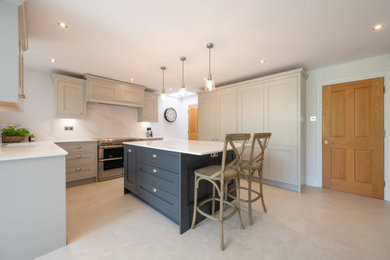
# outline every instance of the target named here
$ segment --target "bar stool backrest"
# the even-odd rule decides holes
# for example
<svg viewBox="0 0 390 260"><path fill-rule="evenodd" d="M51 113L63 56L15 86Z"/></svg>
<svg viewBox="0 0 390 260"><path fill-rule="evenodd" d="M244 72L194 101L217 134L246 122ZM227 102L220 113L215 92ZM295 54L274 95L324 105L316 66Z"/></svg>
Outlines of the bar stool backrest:
<svg viewBox="0 0 390 260"><path fill-rule="evenodd" d="M222 174L221 175L221 179L225 178L224 177L224 172L229 169L232 168L236 168L240 165L243 153L248 142L250 138L250 134L248 133L242 133L238 134L227 134L225 137L223 153L221 170ZM226 156L228 148L228 144L232 148L235 155L235 156L234 160L227 164L226 163ZM237 142L241 146L237 147Z"/></svg>
<svg viewBox="0 0 390 260"><path fill-rule="evenodd" d="M253 137L252 142L250 156L250 165L252 165L255 163L260 165L261 167L263 163L265 151L268 145L269 141L271 137L271 133L255 133ZM257 145L259 146L260 150L258 154L254 155L254 150Z"/></svg>

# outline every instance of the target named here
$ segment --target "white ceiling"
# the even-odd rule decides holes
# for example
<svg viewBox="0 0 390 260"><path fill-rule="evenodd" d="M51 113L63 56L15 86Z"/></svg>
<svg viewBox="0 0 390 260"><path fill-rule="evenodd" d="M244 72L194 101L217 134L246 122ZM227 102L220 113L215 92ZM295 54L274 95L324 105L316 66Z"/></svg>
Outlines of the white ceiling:
<svg viewBox="0 0 390 260"><path fill-rule="evenodd" d="M212 73L217 85L293 68L302 67L309 69L390 53L390 0L213 0L144 0L140 1L118 0L26 0L26 6L29 49L25 54L25 63L26 67L47 71L60 71L78 74L89 73L125 81L134 78L136 83L155 89L160 89L162 84L162 73L159 66L166 65L166 86L178 90L180 86L181 74L180 56L186 56L185 77L186 86L192 89L202 87L208 68L208 53L206 42L212 42L216 45L212 51ZM379 23L385 23L385 30L373 32L370 27ZM57 26L57 21L64 21L69 25L69 29L63 30ZM48 61L52 56L58 61L53 64ZM266 59L266 64L260 64L259 59Z"/></svg>

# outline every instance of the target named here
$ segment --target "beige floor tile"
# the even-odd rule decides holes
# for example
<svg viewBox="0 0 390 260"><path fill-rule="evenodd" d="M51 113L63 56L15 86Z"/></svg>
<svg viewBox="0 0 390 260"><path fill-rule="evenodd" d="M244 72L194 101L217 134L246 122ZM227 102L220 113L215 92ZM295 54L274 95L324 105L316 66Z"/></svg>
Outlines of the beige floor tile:
<svg viewBox="0 0 390 260"><path fill-rule="evenodd" d="M254 226L248 225L247 205L242 204L242 216L246 227L242 231L236 216L225 222L225 251L219 250L219 224L206 219L194 229L179 235L178 226L130 194L123 195L123 178L109 181L71 188L67 190L67 232L68 246L55 251L40 258L45 260L50 259L178 259L302 259L390 259L390 203L383 201L335 191L306 187L301 194L265 185L265 197L268 213L263 212L260 201L254 202Z"/></svg>

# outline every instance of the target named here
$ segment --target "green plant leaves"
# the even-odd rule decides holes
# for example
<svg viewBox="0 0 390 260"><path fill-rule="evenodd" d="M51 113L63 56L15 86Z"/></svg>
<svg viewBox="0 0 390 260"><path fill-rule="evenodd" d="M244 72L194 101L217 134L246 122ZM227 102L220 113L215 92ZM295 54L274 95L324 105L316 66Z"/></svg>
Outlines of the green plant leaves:
<svg viewBox="0 0 390 260"><path fill-rule="evenodd" d="M3 128L1 131L1 135L4 136L20 136L25 137L29 136L30 133L28 129L24 128L17 128L14 126L10 126L6 128Z"/></svg>

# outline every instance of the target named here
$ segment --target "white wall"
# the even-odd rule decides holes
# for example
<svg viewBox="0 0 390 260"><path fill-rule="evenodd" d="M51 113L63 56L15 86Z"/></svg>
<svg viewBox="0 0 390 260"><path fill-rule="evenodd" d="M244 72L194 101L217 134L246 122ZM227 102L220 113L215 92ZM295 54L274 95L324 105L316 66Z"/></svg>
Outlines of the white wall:
<svg viewBox="0 0 390 260"><path fill-rule="evenodd" d="M307 185L322 187L322 86L326 85L378 77L384 77L387 88L385 95L385 126L386 132L390 133L390 97L389 93L390 89L390 55L386 55L362 60L329 67L308 71L307 85L306 108L307 121L306 128L306 147L307 161L306 173L307 171L306 181ZM385 192L385 199L390 201L390 142L389 133L385 139L385 178L387 185ZM317 122L312 122L308 121L310 116L317 116Z"/></svg>
<svg viewBox="0 0 390 260"><path fill-rule="evenodd" d="M36 141L47 140L76 139L110 137L146 137L146 127L151 125L155 137L156 136L167 138L187 138L187 113L185 109L186 100L193 100L194 98L187 98L183 100L168 97L165 101L159 100L159 123L137 122L137 109L129 107L91 103L87 103L87 115L86 119L57 119L54 115L54 90L53 81L49 73L29 69L25 69L25 87L26 99L24 103L24 112L0 112L0 127L11 124L16 124L27 128L36 135ZM174 107L178 114L177 120L173 123L168 123L163 117L163 111L168 107ZM64 125L74 125L74 131L64 131Z"/></svg>

